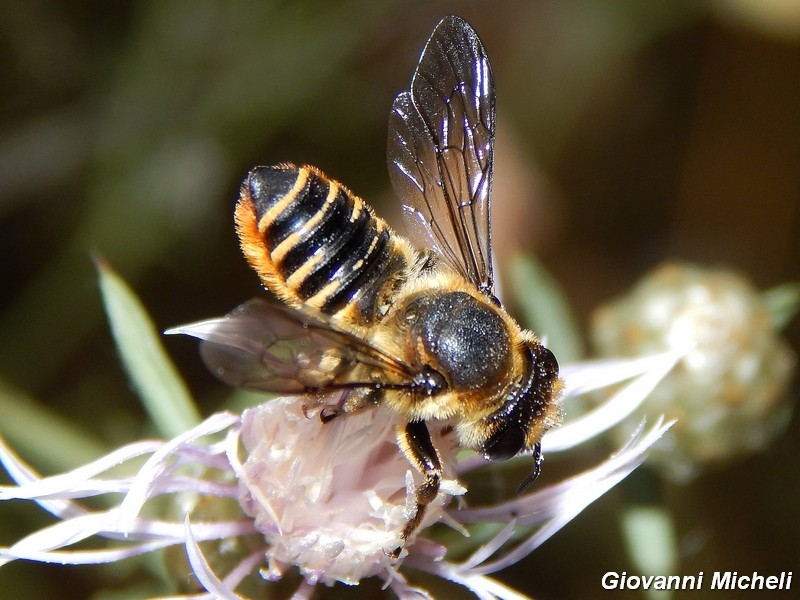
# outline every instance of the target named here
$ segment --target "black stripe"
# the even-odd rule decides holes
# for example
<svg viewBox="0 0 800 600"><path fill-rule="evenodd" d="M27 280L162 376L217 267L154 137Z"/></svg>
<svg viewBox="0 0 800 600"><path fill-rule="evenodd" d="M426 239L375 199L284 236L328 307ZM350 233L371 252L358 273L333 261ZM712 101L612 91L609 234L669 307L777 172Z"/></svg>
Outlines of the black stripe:
<svg viewBox="0 0 800 600"><path fill-rule="evenodd" d="M355 261L365 253L376 234L375 221L367 210L363 209L354 222L348 221L346 229L340 232L323 251L326 255L323 260L304 280L297 291L301 298L306 299L316 294L333 279L334 274L340 269L343 263L349 257L355 257Z"/></svg>
<svg viewBox="0 0 800 600"><path fill-rule="evenodd" d="M260 221L261 216L282 198L292 190L298 178L299 169L295 168L291 169L277 166L266 167L262 166L253 169L249 172L246 182L250 196L253 200L255 206L257 217Z"/></svg>
<svg viewBox="0 0 800 600"><path fill-rule="evenodd" d="M314 175L310 174L304 187L295 198L268 226L264 235L268 247L271 251L290 235L298 230L315 214L320 210L328 196L329 186L328 182ZM260 212L257 213L259 220L267 210Z"/></svg>
<svg viewBox="0 0 800 600"><path fill-rule="evenodd" d="M353 257L342 265L342 270L346 277L341 282L339 289L333 294L328 297L321 308L322 311L331 314L336 312L345 306L351 299L356 292L369 283L373 285L383 272L383 267L387 266L389 249L388 242L390 236L388 230L383 230L379 235L377 242L369 256L363 256L364 262L357 270L352 270L352 264L356 263L358 259Z"/></svg>
<svg viewBox="0 0 800 600"><path fill-rule="evenodd" d="M349 301L353 303L360 313L370 322L382 318L379 294L383 291L389 277L404 270L408 265L403 254L388 244L382 256L376 258L377 266L369 271L370 277L360 282L361 287L354 291Z"/></svg>
<svg viewBox="0 0 800 600"><path fill-rule="evenodd" d="M315 228L289 250L281 261L278 267L283 276L287 278L310 259L317 250L327 254L336 251L329 248L331 244L335 244L336 238L348 235L347 230L355 228L350 222L353 206L341 189L340 189L331 206L327 208L324 216Z"/></svg>

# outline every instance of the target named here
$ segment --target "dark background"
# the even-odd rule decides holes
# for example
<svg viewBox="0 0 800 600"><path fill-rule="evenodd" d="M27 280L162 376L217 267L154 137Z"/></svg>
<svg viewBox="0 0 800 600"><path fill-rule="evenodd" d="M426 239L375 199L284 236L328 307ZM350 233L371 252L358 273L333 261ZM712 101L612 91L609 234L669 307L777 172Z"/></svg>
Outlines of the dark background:
<svg viewBox="0 0 800 600"><path fill-rule="evenodd" d="M494 239L501 269L512 251L531 251L558 278L584 327L593 308L627 289L638 277L669 257L744 270L761 289L800 277L800 13L777 2L737 0L667 2L542 0L533 2L221 2L203 1L93 2L38 0L3 3L0 9L0 281L0 379L3 402L43 407L73 422L87 441L109 449L147 434L146 419L120 367L104 318L91 255L100 253L135 288L160 328L220 314L258 293L258 282L239 254L230 218L240 179L250 166L288 160L316 165L375 205L391 222L398 223L385 166L386 123L393 96L407 86L423 44L438 19L453 12L466 17L481 35L494 67L498 99ZM667 487L664 493L678 523L682 575L723 570L794 571L800 586L800 492L797 479L798 417L768 452L701 477L688 488ZM605 570L636 572L626 557L616 520L623 494L617 491L604 498L522 564L499 577L537 598L574 598L597 594ZM15 598L86 597L98 589L126 586L131 575L16 563L2 569L0 597L12 590ZM191 341L167 338L166 344L206 414L214 411L226 391L205 372ZM44 521L34 507L1 507L0 544L5 545ZM26 442L11 439L16 446L40 448L39 456L25 455L47 473L71 459L51 456L33 426ZM795 321L785 333L797 350L800 326ZM615 598L640 598L636 592L607 592Z"/></svg>

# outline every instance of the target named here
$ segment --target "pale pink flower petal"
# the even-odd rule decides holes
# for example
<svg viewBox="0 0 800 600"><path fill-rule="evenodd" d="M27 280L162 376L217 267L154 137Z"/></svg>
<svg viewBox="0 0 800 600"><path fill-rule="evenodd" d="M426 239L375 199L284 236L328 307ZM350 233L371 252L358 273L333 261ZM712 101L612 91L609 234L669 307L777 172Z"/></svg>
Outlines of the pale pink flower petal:
<svg viewBox="0 0 800 600"><path fill-rule="evenodd" d="M279 578L287 567L296 564L309 582L331 583L336 580L353 585L364 578L386 572L395 563L390 553L401 545L400 531L415 510L413 489L416 484L409 463L398 450L395 437L396 421L388 411L368 410L323 424L319 418L305 416L302 399L275 399L243 414L242 441L248 457L242 467L240 482L242 489L241 503L246 513L251 515L271 546L267 554L270 578ZM464 492L451 478L453 469L447 468L439 496L428 508L422 528L438 520L451 494ZM445 465L455 464L455 440L452 434L443 436L435 428L432 433Z"/></svg>

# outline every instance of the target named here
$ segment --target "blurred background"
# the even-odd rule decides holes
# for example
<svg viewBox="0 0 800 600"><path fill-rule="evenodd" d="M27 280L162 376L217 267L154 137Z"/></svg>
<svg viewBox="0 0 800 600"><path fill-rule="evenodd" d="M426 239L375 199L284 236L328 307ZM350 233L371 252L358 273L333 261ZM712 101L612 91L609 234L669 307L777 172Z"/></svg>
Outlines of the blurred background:
<svg viewBox="0 0 800 600"><path fill-rule="evenodd" d="M43 472L52 473L149 434L147 420L122 370L106 324L91 257L100 254L132 285L161 329L226 312L259 292L259 283L240 255L232 225L232 209L241 178L252 165L289 161L314 164L372 203L392 224L400 225L385 166L386 122L394 96L408 85L422 47L436 22L450 12L466 17L482 37L494 68L498 103L493 235L502 280L509 257L520 251L534 254L562 285L582 327L595 307L621 293L664 259L678 258L741 270L761 289L800 278L800 4L791 0L693 0L662 2L575 0L484 2L265 1L237 2L180 0L101 3L37 0L2 2L0 19L0 208L0 419L32 426L1 428L6 439ZM800 486L797 476L800 428L796 415L788 431L767 452L697 478L691 485L663 490L676 516L682 574L728 570L774 574L800 566ZM498 577L537 598L579 598L596 592L606 570L636 572L626 557L616 514L623 492L615 491L598 502L522 564ZM0 597L31 598L86 598L104 589L124 588L132 573L14 563L2 568ZM189 339L164 340L206 415L214 411L228 392L206 372ZM81 441L74 454L53 456L34 428L37 412L66 422ZM0 545L7 545L46 520L34 506L1 506ZM785 332L795 351L800 347L800 324L794 322ZM638 592L617 592L614 598L641 598Z"/></svg>

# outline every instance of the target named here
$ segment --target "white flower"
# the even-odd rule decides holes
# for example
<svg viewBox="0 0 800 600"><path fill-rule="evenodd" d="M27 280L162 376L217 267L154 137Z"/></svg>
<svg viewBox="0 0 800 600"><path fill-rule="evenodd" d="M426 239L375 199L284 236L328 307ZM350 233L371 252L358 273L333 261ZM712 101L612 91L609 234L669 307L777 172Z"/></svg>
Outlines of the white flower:
<svg viewBox="0 0 800 600"><path fill-rule="evenodd" d="M387 410L371 410L325 423L304 413L302 399L282 398L248 410L243 414L241 437L247 458L244 464L234 466L239 474L242 508L253 518L270 545L268 578L279 578L287 566L298 565L309 582L357 584L362 578L389 572L394 562L389 553L403 544L399 534L414 507L413 480L408 462L398 450L395 440L395 421ZM440 492L422 525L430 524L449 499L448 491L461 494L466 491L451 479L444 479ZM440 450L445 465L455 465L455 437L434 431L434 442Z"/></svg>
<svg viewBox="0 0 800 600"><path fill-rule="evenodd" d="M638 355L670 349L684 353L680 364L640 409L639 413L662 414L679 421L653 455L651 464L673 481L684 483L708 469L763 449L785 429L791 417L792 401L787 393L797 358L776 328L764 296L741 274L726 269L712 269L687 263L666 263L646 275L630 292L597 310L594 315L592 332L599 355ZM614 431L618 439L629 435L630 427L623 426Z"/></svg>
<svg viewBox="0 0 800 600"><path fill-rule="evenodd" d="M450 497L466 492L456 479L486 464L478 456L457 454L452 434L431 427L445 467L445 481L417 536L408 540L400 559L391 558L390 551L398 545L400 531L414 507L414 487L419 480L397 447L392 414L380 408L322 424L317 416L304 414L303 399L283 398L264 403L240 415L217 413L195 428L169 441L141 441L121 448L94 462L68 473L42 478L2 444L0 458L17 485L0 488L0 500L33 500L60 520L0 551L0 565L20 559L63 564L106 563L176 545L184 545L193 573L207 593L197 597L239 598L235 591L243 580L259 570L266 579L278 580L289 566L297 566L304 578L297 597L309 595L316 584L357 583L366 577L377 576L400 598L427 597L427 592L408 586L402 572L412 568L427 571L465 586L482 598L519 598L523 597L487 576L521 560L642 462L645 452L670 425L659 422L646 430L642 426L626 446L595 468L551 486L535 486L527 493L492 506L466 507L467 502L449 503ZM645 359L599 362L564 367L561 372L566 383L563 399L568 406L573 396L628 380L627 384L596 410L545 434L542 447L547 455L568 449L598 435L631 413L678 360L676 354L664 354ZM464 563L446 561L447 548L426 536L426 527L440 520L463 532L470 524L490 522L505 524L494 538L476 549ZM236 539L258 534L264 543L238 555L238 564L220 578L201 553L199 542L216 540L221 553ZM173 518L144 516L144 506L164 495L177 499L181 513ZM104 494L124 494L122 501L105 510L87 510L76 500ZM116 476L122 464L149 456L132 477ZM70 549L77 542L101 538L116 540L108 547L98 543L96 549ZM207 500L241 505L235 519L226 508L215 515ZM510 540L519 527L529 533L518 543Z"/></svg>

